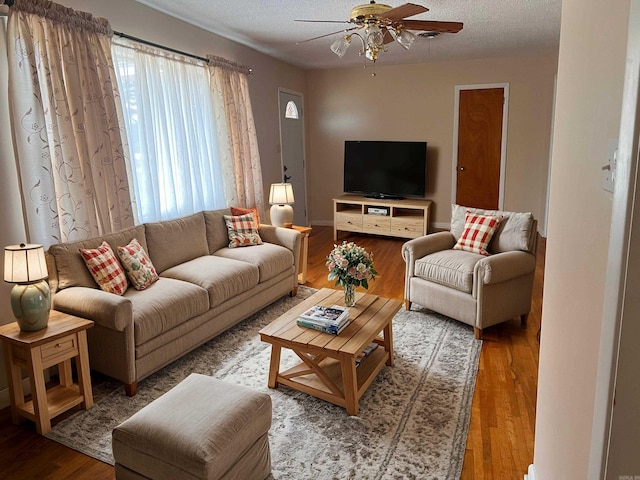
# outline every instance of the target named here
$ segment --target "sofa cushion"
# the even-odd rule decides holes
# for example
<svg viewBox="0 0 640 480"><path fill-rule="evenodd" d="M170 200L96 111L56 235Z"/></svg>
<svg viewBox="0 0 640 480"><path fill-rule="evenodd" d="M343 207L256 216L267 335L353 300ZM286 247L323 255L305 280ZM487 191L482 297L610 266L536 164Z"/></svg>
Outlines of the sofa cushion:
<svg viewBox="0 0 640 480"><path fill-rule="evenodd" d="M244 262L257 266L259 273L259 281L260 283L270 279L285 271L292 269L294 264L293 254L290 249L274 244L264 243L253 248L223 248L215 252L214 255Z"/></svg>
<svg viewBox="0 0 640 480"><path fill-rule="evenodd" d="M230 209L222 209L218 210L208 211L203 212L206 228L206 236L209 250L208 253L211 254L224 247L228 246L229 241L227 228L225 223L224 216L231 214Z"/></svg>
<svg viewBox="0 0 640 480"><path fill-rule="evenodd" d="M171 220L145 224L145 228L147 244L147 251L158 273L161 273L172 267L209 253L208 249L205 223L203 214L200 212L189 216Z"/></svg>
<svg viewBox="0 0 640 480"><path fill-rule="evenodd" d="M257 225L253 213L237 216L231 216L225 215L224 218L228 230L229 242L228 247L231 248L252 246L259 245L263 243L258 232Z"/></svg>
<svg viewBox="0 0 640 480"><path fill-rule="evenodd" d="M164 271L160 276L185 281L199 286L207 290L209 294L209 304L212 308L256 286L259 281L259 270L257 266L241 261L210 255L206 255L181 264Z"/></svg>
<svg viewBox="0 0 640 480"><path fill-rule="evenodd" d="M136 346L143 344L149 340L198 315L205 313L209 308L209 300L207 291L199 286L192 283L162 277L145 290L128 289L124 296L131 300L132 306Z"/></svg>
<svg viewBox="0 0 640 480"><path fill-rule="evenodd" d="M426 256L420 259L415 262L415 276L430 281L447 286L466 293L472 293L474 267L477 262L485 257L479 254L466 251L456 250L444 250Z"/></svg>
<svg viewBox="0 0 640 480"><path fill-rule="evenodd" d="M532 246L531 243L532 231L534 220L532 213L528 212L524 213L471 208L453 204L452 207L451 228L451 232L458 241L464 229L465 213L467 211L484 215L501 216L502 220L498 226L487 249L489 253L498 253L516 250L531 251Z"/></svg>
<svg viewBox="0 0 640 480"><path fill-rule="evenodd" d="M100 246L94 249L78 249L88 269L98 285L103 291L120 295L124 294L128 286L128 282L123 268L108 243L103 242Z"/></svg>
<svg viewBox="0 0 640 480"><path fill-rule="evenodd" d="M259 227L260 223L260 217L259 212L257 206L252 206L254 207L248 208L230 207L231 215L236 216L245 215L243 214L253 213L255 223L254 223L256 231Z"/></svg>
<svg viewBox="0 0 640 480"><path fill-rule="evenodd" d="M74 286L81 286L91 288L96 288L96 283L86 266L82 257L79 251L80 248L89 249L97 248L105 240L114 252L118 248L116 247L126 245L134 238L138 239L142 247L146 249L145 227L141 225L100 237L92 239L53 245L49 248L48 253L54 257L58 279L58 289L62 289Z"/></svg>
<svg viewBox="0 0 640 480"><path fill-rule="evenodd" d="M464 250L480 254L484 256L488 256L487 248L489 243L492 238L500 220L500 217L466 212L465 217L465 222L464 231L453 248L457 250Z"/></svg>
<svg viewBox="0 0 640 480"><path fill-rule="evenodd" d="M137 239L134 239L125 246L118 246L118 255L126 272L128 277L135 289L142 290L148 287L158 279L157 273L151 261Z"/></svg>

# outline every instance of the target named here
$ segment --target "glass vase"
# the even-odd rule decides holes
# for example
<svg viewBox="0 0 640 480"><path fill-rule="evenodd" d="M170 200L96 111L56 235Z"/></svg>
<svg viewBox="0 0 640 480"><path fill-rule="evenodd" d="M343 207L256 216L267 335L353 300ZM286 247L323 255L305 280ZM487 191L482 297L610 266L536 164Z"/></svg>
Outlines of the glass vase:
<svg viewBox="0 0 640 480"><path fill-rule="evenodd" d="M356 301L355 300L355 289L356 289L355 285L351 284L347 284L345 285L344 286L344 294L345 304L347 307L351 307L355 305Z"/></svg>

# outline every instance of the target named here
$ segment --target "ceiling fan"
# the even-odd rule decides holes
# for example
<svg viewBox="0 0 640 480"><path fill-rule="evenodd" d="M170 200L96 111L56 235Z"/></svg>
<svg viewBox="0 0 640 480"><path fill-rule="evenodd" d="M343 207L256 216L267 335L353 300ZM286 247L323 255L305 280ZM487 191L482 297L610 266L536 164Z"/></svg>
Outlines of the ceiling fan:
<svg viewBox="0 0 640 480"><path fill-rule="evenodd" d="M443 33L458 33L463 27L463 23L459 22L416 20L407 20L407 18L429 11L426 7L410 3L405 4L394 8L388 5L377 3L372 0L367 4L359 5L351 9L350 18L346 21L314 20L295 20L302 22L342 23L354 25L348 28L306 40L302 43L341 33L346 33L333 43L330 48L337 55L342 58L350 45L353 34L359 37L362 43L362 49L359 54L364 56L375 63L380 52L386 51L386 44L396 41L405 49L409 49L417 37L412 31L422 31L421 36L433 37Z"/></svg>

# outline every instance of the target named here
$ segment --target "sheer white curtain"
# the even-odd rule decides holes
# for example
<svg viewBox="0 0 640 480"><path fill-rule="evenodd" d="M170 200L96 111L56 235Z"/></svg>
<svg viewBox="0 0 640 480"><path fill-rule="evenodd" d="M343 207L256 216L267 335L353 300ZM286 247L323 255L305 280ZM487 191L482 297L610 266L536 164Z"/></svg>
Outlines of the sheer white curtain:
<svg viewBox="0 0 640 480"><path fill-rule="evenodd" d="M126 153L116 111L119 107L110 51L112 33L108 21L45 0L19 0L10 8L7 31L9 98L12 132L23 195L23 207L30 241L48 246L53 243L88 238L134 225L129 188Z"/></svg>
<svg viewBox="0 0 640 480"><path fill-rule="evenodd" d="M214 112L210 98L208 71L204 62L120 38L114 38L112 51L123 110L123 120L126 126L138 217L141 222L155 221L174 218L203 210L222 208L226 206Z"/></svg>
<svg viewBox="0 0 640 480"><path fill-rule="evenodd" d="M234 204L246 207L256 206L263 216L264 210L263 183L262 178L260 157L249 91L248 76L250 71L248 67L236 64L220 57L208 55L212 99L217 117L219 127L218 131L226 148L223 160L228 167L225 178L229 198L233 198Z"/></svg>

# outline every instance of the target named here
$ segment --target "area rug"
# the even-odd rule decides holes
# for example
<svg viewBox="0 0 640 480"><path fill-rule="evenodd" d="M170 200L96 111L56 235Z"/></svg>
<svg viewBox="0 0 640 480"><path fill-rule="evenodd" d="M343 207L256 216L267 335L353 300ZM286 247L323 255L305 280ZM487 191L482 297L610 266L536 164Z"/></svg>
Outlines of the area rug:
<svg viewBox="0 0 640 480"><path fill-rule="evenodd" d="M403 309L393 318L395 365L383 369L360 400L358 416L349 416L343 408L281 386L277 389L268 389L267 382L271 345L260 342L258 330L315 291L301 287L296 298L285 297L140 383L136 397L128 398L120 384L108 380L94 389L95 404L89 411L81 411L57 424L46 437L112 465L111 432L113 428L194 372L210 375L227 382L244 385L272 395L273 421L269 436L274 480L329 479L459 479L464 457L471 405L482 341L475 340L472 328L427 310L417 309L408 312ZM296 364L297 359L283 350L282 363Z"/></svg>

